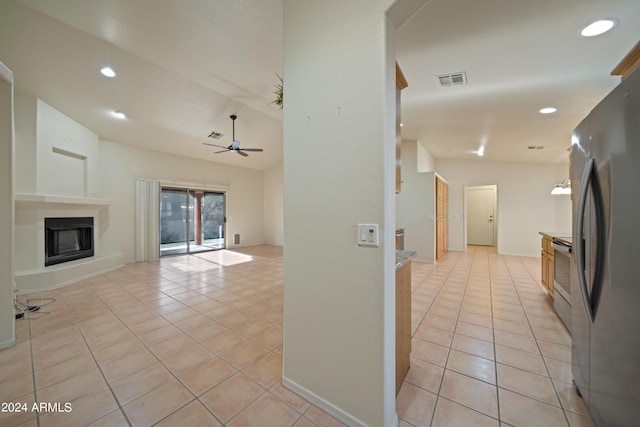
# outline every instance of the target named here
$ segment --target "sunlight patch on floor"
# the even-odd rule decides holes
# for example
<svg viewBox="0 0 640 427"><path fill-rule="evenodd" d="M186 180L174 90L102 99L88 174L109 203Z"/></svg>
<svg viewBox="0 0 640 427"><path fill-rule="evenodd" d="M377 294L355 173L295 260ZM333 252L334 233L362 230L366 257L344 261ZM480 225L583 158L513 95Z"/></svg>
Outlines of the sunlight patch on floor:
<svg viewBox="0 0 640 427"><path fill-rule="evenodd" d="M245 263L250 262L254 260L253 256L248 255L233 251L229 250L219 250L219 251L194 254L195 257L221 265L226 267Z"/></svg>

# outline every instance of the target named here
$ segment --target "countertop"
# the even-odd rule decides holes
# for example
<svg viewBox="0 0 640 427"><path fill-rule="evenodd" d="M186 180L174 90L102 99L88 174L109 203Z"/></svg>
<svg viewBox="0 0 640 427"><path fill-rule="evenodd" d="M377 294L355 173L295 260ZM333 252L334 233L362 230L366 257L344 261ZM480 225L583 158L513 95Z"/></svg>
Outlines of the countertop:
<svg viewBox="0 0 640 427"><path fill-rule="evenodd" d="M560 240L570 244L572 243L572 234L569 232L546 232L540 231L539 234L546 236L552 239Z"/></svg>
<svg viewBox="0 0 640 427"><path fill-rule="evenodd" d="M396 270L400 268L416 256L416 252L412 251L396 250Z"/></svg>

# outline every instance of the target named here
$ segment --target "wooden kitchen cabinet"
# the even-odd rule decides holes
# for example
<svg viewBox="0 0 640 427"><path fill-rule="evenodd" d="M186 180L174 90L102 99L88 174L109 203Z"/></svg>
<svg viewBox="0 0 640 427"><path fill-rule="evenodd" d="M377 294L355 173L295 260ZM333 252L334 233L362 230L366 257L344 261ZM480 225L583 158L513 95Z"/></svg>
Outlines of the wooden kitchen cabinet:
<svg viewBox="0 0 640 427"><path fill-rule="evenodd" d="M618 75L622 76L622 81L626 78L631 74L637 69L640 68L640 42L638 42L628 53L618 65L612 70L611 75Z"/></svg>
<svg viewBox="0 0 640 427"><path fill-rule="evenodd" d="M407 263L396 269L396 394L398 393L410 366L411 341L412 328L411 319L411 260Z"/></svg>
<svg viewBox="0 0 640 427"><path fill-rule="evenodd" d="M436 260L440 259L448 250L449 239L448 216L448 205L449 193L448 184L438 176L436 176L436 256Z"/></svg>
<svg viewBox="0 0 640 427"><path fill-rule="evenodd" d="M553 302L554 270L554 250L552 244L552 240L551 236L545 235L543 234L542 240L541 263L541 277L543 285L548 292L549 297Z"/></svg>
<svg viewBox="0 0 640 427"><path fill-rule="evenodd" d="M407 87L408 84L398 64L396 62L396 148L396 193L401 193L401 184L402 180L401 175L401 90Z"/></svg>

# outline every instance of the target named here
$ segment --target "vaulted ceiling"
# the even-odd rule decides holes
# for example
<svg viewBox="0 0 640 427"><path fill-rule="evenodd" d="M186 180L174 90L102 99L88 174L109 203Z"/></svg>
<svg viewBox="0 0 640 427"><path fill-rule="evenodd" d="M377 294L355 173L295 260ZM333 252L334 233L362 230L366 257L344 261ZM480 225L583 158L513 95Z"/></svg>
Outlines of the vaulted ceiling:
<svg viewBox="0 0 640 427"><path fill-rule="evenodd" d="M271 168L282 160L282 112L272 103L274 86L282 72L282 0L0 0L0 60L13 70L16 90L40 98L95 132L103 139L166 152L257 169ZM397 59L410 85L402 92L403 139L417 140L437 158L545 163L565 162L571 130L620 80L608 74L640 38L640 3L636 0L430 0L396 34ZM246 147L260 147L266 151L245 158L232 153L217 154L205 142L227 145L231 143L231 114L237 114L236 137ZM615 18L618 24L607 34L590 38L579 37L580 28L600 18ZM465 71L468 84L441 88L436 75ZM98 71L107 64L118 73L114 80L101 76ZM537 110L550 105L559 109L555 114L542 116ZM126 120L116 120L111 113L116 109L127 113ZM212 130L225 134L218 142L206 137ZM482 159L474 154L482 145L486 153ZM528 150L527 146L545 146L540 150Z"/></svg>

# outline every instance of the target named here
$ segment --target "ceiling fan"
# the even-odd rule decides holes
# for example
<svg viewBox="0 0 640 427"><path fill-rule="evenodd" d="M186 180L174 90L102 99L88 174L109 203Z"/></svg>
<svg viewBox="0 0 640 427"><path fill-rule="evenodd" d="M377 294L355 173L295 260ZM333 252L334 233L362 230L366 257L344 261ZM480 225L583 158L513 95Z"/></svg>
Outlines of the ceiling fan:
<svg viewBox="0 0 640 427"><path fill-rule="evenodd" d="M230 117L232 121L233 131L232 137L233 141L232 144L227 147L209 143L203 143L206 145L215 146L213 147L223 148L223 150L215 152L215 154L232 151L238 152L237 153L242 156L248 156L247 151L254 152L262 152L264 149L256 148L240 148L240 142L235 139L235 121L237 117L236 115L231 115Z"/></svg>

